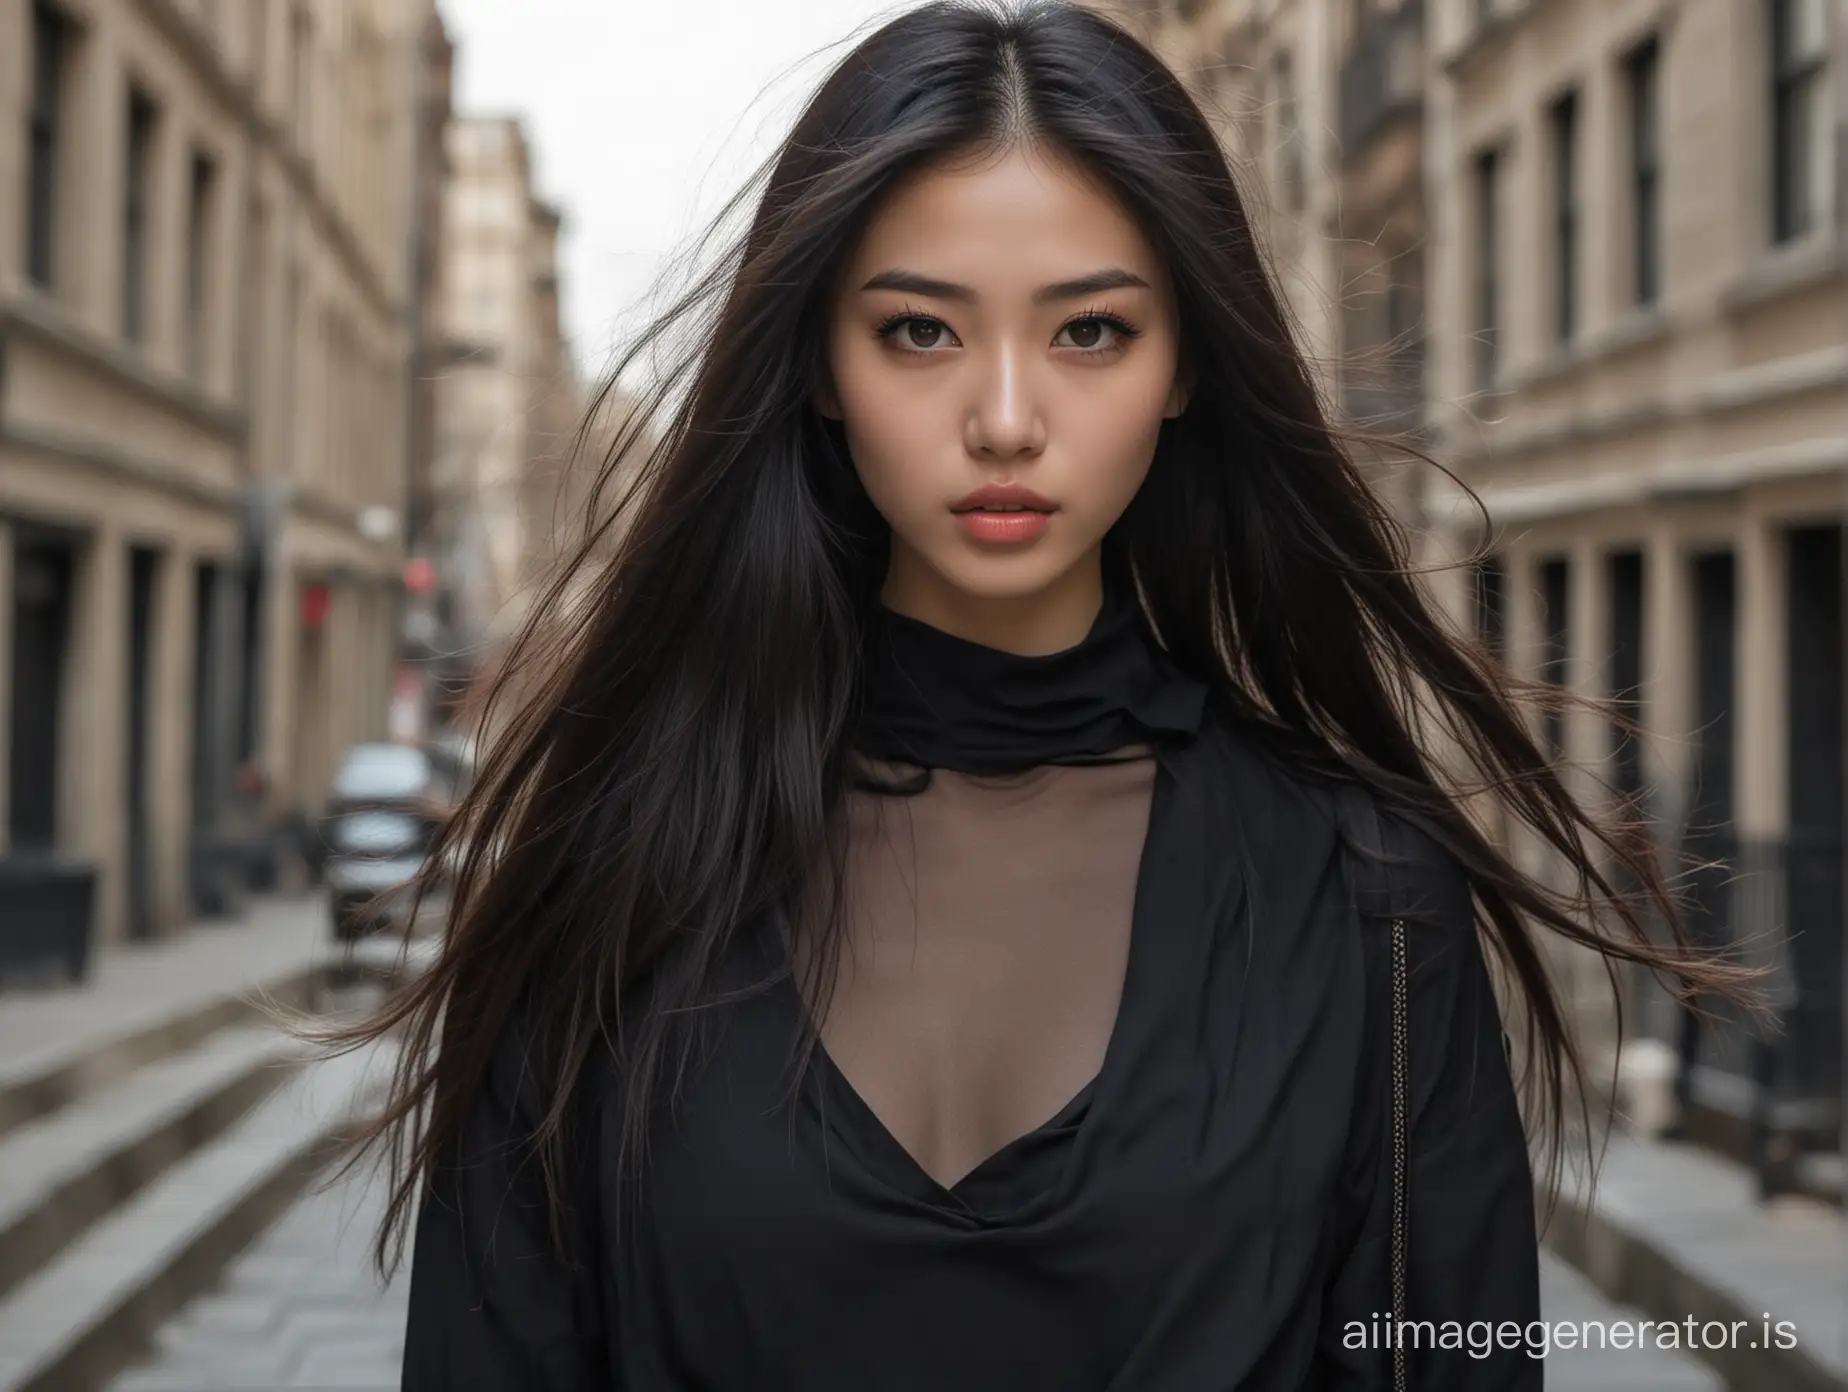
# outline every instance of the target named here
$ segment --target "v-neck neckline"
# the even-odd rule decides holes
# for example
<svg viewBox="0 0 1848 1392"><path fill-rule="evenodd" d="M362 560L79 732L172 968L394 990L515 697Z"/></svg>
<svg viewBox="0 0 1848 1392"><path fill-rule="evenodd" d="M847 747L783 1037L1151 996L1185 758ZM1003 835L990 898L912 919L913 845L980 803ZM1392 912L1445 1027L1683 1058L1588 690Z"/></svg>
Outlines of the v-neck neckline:
<svg viewBox="0 0 1848 1392"><path fill-rule="evenodd" d="M1112 1084L1134 1046L1131 1036L1143 1021L1138 998L1148 972L1143 960L1150 931L1151 903L1159 888L1150 872L1153 854L1174 805L1174 776L1160 748L1156 746L1148 816L1138 857L1125 966L1115 1015L1098 1070L1050 1118L1002 1144L948 1186L933 1176L898 1138L837 1064L817 1031L813 1049L819 1088L805 1090L824 1128L843 1139L882 1184L907 1199L990 1227L1018 1221L1060 1198L1071 1169L1072 1152L1099 1104L1108 1104ZM810 1024L807 1004L792 972L783 979L799 1025ZM1005 1173L1012 1162L1032 1166L1036 1184L1026 1175ZM970 1201L977 1195L1005 1200L993 1208Z"/></svg>

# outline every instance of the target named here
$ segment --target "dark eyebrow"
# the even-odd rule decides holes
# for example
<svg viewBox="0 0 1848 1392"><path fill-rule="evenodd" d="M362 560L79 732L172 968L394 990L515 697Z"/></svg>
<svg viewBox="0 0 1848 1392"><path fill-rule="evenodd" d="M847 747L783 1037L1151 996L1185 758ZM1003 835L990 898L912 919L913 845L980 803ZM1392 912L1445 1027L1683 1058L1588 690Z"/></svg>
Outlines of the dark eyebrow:
<svg viewBox="0 0 1848 1392"><path fill-rule="evenodd" d="M1144 279L1121 267L1108 267L1071 280L1044 285L1035 290L1031 298L1034 304L1082 297L1120 288L1150 288ZM862 286L862 291L894 290L935 298L972 302L979 297L972 288L901 269L893 268L877 273Z"/></svg>

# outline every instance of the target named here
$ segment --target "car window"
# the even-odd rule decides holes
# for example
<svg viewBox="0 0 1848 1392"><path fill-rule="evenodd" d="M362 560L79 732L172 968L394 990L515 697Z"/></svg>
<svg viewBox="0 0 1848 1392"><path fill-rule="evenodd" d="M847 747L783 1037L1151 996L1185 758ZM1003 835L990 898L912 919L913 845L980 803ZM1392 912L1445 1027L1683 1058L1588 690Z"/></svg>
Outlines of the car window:
<svg viewBox="0 0 1848 1392"><path fill-rule="evenodd" d="M431 764L423 751L411 746L382 744L356 747L348 752L334 778L332 792L336 798L357 799L414 797L423 792L431 780Z"/></svg>

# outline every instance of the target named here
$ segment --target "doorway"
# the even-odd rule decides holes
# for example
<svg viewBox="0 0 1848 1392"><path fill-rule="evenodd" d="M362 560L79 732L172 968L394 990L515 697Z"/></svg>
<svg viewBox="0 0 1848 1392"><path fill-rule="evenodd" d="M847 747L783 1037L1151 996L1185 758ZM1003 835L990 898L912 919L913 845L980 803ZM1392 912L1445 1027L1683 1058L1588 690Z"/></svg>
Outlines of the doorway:
<svg viewBox="0 0 1848 1392"><path fill-rule="evenodd" d="M1737 566L1732 550L1701 553L1692 559L1693 605L1693 749L1681 845L1683 862L1688 865L1689 929L1697 941L1714 948L1729 947L1735 938L1734 881L1741 854L1735 820L1735 755L1737 683ZM1705 1002L1722 1023L1706 1030L1690 1015L1680 1017L1688 1060L1743 1080L1751 1075L1750 1032L1745 1016L1724 1000Z"/></svg>
<svg viewBox="0 0 1848 1392"><path fill-rule="evenodd" d="M127 935L136 941L154 938L158 930L150 783L153 619L159 557L155 550L139 546L130 548L128 574L128 652L125 760Z"/></svg>
<svg viewBox="0 0 1848 1392"><path fill-rule="evenodd" d="M1786 1082L1800 1097L1832 1100L1839 1096L1841 1082L1843 921L1843 687L1842 528L1834 524L1791 528L1786 534L1788 830L1785 849L1785 909L1795 1001L1789 1020Z"/></svg>
<svg viewBox="0 0 1848 1392"><path fill-rule="evenodd" d="M68 541L22 529L15 532L12 593L11 712L9 723L8 808L9 847L14 851L50 851L57 842L60 749L73 613L73 545Z"/></svg>

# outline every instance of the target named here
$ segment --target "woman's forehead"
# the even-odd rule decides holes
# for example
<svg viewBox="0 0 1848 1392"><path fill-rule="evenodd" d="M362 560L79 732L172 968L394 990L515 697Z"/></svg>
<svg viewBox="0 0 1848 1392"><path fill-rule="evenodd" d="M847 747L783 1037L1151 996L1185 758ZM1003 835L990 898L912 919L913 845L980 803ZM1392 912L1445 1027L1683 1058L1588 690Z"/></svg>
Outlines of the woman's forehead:
<svg viewBox="0 0 1848 1392"><path fill-rule="evenodd" d="M1011 151L1004 156L942 164L918 171L897 186L871 219L853 258L853 270L871 275L895 265L967 284L971 275L1011 288L1071 278L1108 266L1121 266L1155 285L1161 268L1135 220L1106 189L1070 164L1034 152ZM848 287L857 290L867 276L861 274Z"/></svg>

